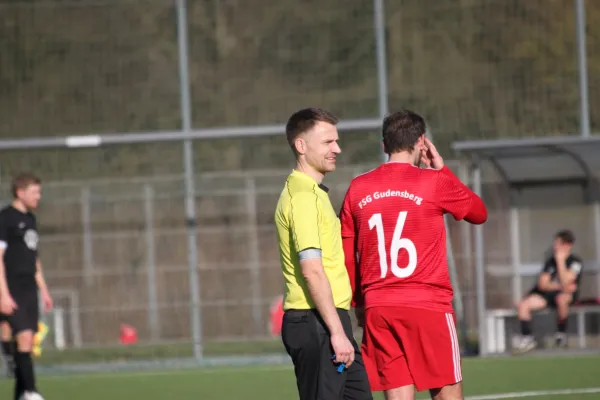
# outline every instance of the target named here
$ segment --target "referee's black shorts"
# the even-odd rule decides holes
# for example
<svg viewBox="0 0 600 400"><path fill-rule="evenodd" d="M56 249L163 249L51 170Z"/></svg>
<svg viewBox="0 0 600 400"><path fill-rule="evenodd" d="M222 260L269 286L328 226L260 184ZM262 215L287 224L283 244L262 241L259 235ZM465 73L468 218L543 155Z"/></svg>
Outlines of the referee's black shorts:
<svg viewBox="0 0 600 400"><path fill-rule="evenodd" d="M294 366L300 400L373 400L368 379L360 350L353 336L351 321L348 311L338 308L338 313L347 336L355 349L355 360L348 369L341 373L337 373L337 367L332 361L333 352L330 341L330 336L325 324L316 310L289 310L284 313L282 329L282 339L287 352L291 356Z"/></svg>

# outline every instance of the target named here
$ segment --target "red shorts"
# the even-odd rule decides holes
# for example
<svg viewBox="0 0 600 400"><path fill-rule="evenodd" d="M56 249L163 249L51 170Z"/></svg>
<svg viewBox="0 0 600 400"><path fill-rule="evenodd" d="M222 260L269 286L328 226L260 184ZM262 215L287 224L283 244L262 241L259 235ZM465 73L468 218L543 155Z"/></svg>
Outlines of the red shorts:
<svg viewBox="0 0 600 400"><path fill-rule="evenodd" d="M374 307L366 309L362 346L362 350L364 362L372 390L377 391L388 390L414 384L418 391L443 387L462 381L461 361L454 314L413 308L383 307Z"/></svg>

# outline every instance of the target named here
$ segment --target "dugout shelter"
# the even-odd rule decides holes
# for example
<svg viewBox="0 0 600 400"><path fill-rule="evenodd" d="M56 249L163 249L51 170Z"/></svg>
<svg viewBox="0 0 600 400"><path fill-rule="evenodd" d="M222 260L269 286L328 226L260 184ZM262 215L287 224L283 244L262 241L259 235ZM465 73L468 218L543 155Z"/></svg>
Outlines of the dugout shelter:
<svg viewBox="0 0 600 400"><path fill-rule="evenodd" d="M519 139L460 141L452 143L452 148L460 159L463 171L461 178L470 184L473 190L483 197L489 209L488 222L480 227L464 224L463 249L465 257L473 256L474 282L480 355L505 352L508 348L504 319L515 315L514 306L533 285L549 252L554 233L561 229L571 229L576 235L575 251L584 258L584 274L581 285L582 298L600 298L600 201L598 179L600 175L600 136L554 136ZM586 317L595 312L600 313L600 306L578 307L577 324L579 347L586 347Z"/></svg>

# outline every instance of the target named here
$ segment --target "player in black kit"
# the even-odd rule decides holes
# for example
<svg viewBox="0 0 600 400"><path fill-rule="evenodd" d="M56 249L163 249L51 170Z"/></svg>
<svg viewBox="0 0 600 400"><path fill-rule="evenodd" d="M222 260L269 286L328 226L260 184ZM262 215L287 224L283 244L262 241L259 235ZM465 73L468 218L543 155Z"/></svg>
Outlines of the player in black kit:
<svg viewBox="0 0 600 400"><path fill-rule="evenodd" d="M555 342L558 347L567 347L567 336L566 332L569 309L570 305L578 299L581 274L583 267L583 263L580 257L571 253L576 238L570 230L564 230L556 233L553 244L554 254L546 260L544 266L537 283L518 305L518 317L521 329L521 339L517 346L517 352L527 352L538 346L531 332L531 312L543 309L547 307L556 309L558 318L558 331L555 336Z"/></svg>
<svg viewBox="0 0 600 400"><path fill-rule="evenodd" d="M16 343L3 342L3 350L14 360L15 392L15 400L42 400L36 388L34 368L31 355L34 335L37 331L39 315L39 295L43 302L45 313L52 309L53 303L46 284L38 256L38 235L36 219L32 212L37 208L41 195L41 180L32 174L21 174L14 179L12 185L13 203L0 210L0 311L4 320L10 327L10 332Z"/></svg>

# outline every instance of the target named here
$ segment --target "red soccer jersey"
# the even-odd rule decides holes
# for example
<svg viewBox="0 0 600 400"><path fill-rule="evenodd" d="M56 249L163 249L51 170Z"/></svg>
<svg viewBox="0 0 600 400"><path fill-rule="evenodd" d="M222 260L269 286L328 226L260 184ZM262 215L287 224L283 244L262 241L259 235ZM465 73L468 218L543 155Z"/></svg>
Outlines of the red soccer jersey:
<svg viewBox="0 0 600 400"><path fill-rule="evenodd" d="M353 304L366 307L381 306L400 306L420 308L442 312L452 312L453 291L448 271L446 251L446 233L443 215L450 212L457 221L463 219L470 211L475 195L446 167L440 170L418 168L410 164L389 162L353 179L347 191L340 214L346 262L354 293Z"/></svg>

